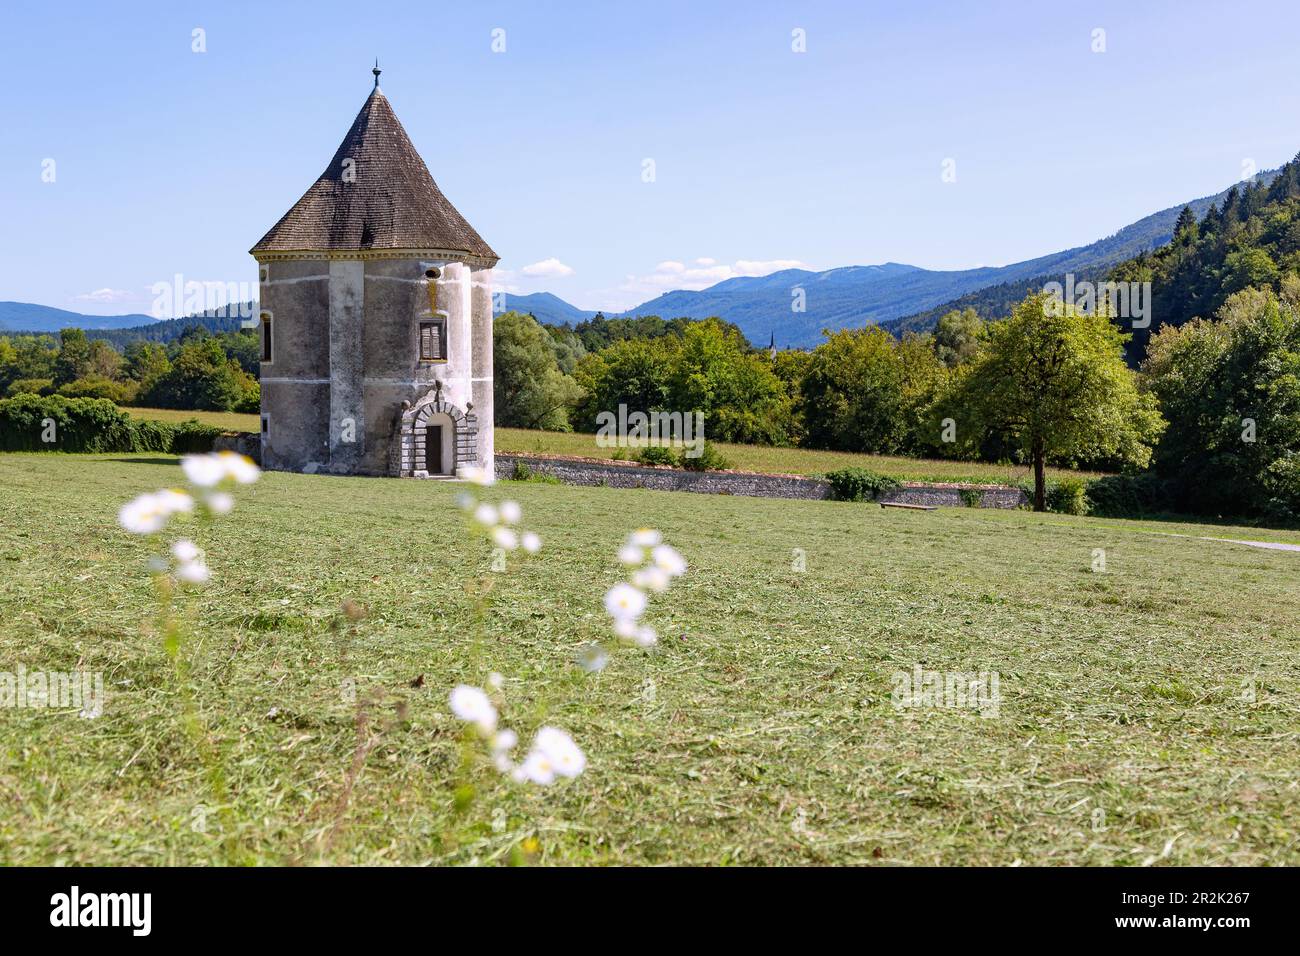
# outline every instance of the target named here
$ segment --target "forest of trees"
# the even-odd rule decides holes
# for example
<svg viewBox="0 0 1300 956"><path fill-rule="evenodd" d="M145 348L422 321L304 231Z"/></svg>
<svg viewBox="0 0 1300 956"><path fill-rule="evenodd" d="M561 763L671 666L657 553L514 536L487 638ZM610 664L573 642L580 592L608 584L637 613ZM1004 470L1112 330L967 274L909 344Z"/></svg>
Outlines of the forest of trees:
<svg viewBox="0 0 1300 956"><path fill-rule="evenodd" d="M815 350L768 353L752 347L735 327L718 319L595 318L573 327L543 327L530 317L513 314L497 319L498 354L530 355L529 362L496 363L498 424L592 431L597 412L618 408L705 412L709 439L879 453L1020 462L1037 472L1036 505L1043 506L1045 464L1122 472L1096 489L1097 503L1127 510L1245 516L1287 523L1300 522L1300 157L1268 181L1233 188L1198 221L1189 206L1178 219L1170 244L1118 264L1108 275L1114 281L1153 283L1151 328L1129 331L1104 313L1048 308L1044 294L1032 287L999 289L993 321L984 321L974 307L948 311L929 330L892 335L878 327L832 332Z"/></svg>
<svg viewBox="0 0 1300 956"><path fill-rule="evenodd" d="M1122 473L1090 492L1099 509L1173 511L1300 522L1300 158L1268 181L1231 190L1199 219L1185 208L1169 244L1116 265L1109 279L1153 284L1152 326L1131 333L1100 308L1091 314L1052 304L1039 289L1001 289L997 315L982 317L974 306L948 311L928 330L893 335L878 327L831 332L815 349L776 352L752 346L736 326L717 318L594 318L572 326L544 326L528 315L508 312L495 320L495 412L497 425L591 432L603 410L702 412L709 440L893 454L1023 463L1036 473L1035 505L1044 506L1045 464ZM0 336L0 397L29 394L109 398L117 404L255 412L259 403L257 338L243 330L213 332L199 325L170 341L117 341L67 328L61 335Z"/></svg>
<svg viewBox="0 0 1300 956"><path fill-rule="evenodd" d="M0 336L0 397L30 394L109 399L120 405L223 411L257 411L261 400L257 377L261 350L256 335L245 330L212 334L202 327L191 327L179 338L165 344L139 339L126 343L120 352L106 337L90 338L80 329L64 329L57 338L51 335L24 335Z"/></svg>

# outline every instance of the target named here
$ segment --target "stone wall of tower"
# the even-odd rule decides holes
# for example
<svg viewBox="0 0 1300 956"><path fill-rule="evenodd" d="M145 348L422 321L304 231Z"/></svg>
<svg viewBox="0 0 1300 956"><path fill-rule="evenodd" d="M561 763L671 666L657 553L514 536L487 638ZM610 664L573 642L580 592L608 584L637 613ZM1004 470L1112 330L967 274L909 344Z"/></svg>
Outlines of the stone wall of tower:
<svg viewBox="0 0 1300 956"><path fill-rule="evenodd" d="M475 266L470 269L471 286L470 307L472 329L471 398L480 426L478 432L478 457L480 466L486 468L488 474L492 474L494 466L494 441L493 424L494 420L493 375L494 362L493 347L493 289L491 268Z"/></svg>
<svg viewBox="0 0 1300 956"><path fill-rule="evenodd" d="M441 381L443 400L465 412L470 399L469 384L472 349L468 328L467 268L460 262L442 260L372 259L365 261L364 389L368 439L360 473L387 474L391 471L392 448L404 402L416 403ZM437 361L420 360L419 325L438 317L445 319L445 359Z"/></svg>
<svg viewBox="0 0 1300 956"><path fill-rule="evenodd" d="M391 475L400 459L398 444L404 403L416 404L440 383L442 401L478 422L471 445L466 432L458 432L455 459L459 470L473 457L475 466L492 468L492 313L490 271L457 261L396 258L273 260L262 264L261 311L272 315L273 361L263 364L262 411L268 418L269 433L263 448L263 464L269 469L371 475ZM438 317L445 321L444 360L420 359L420 323Z"/></svg>
<svg viewBox="0 0 1300 956"><path fill-rule="evenodd" d="M266 419L261 455L264 467L277 470L317 470L326 467L330 459L330 340L327 334L331 292L329 263L325 260L271 261L259 265L259 317L269 314L271 325L271 361L261 363L261 410Z"/></svg>
<svg viewBox="0 0 1300 956"><path fill-rule="evenodd" d="M364 337L367 293L365 278L365 261L333 258L329 263L328 349L329 353L329 472L351 474L370 474L364 454L367 433L364 389L365 367Z"/></svg>

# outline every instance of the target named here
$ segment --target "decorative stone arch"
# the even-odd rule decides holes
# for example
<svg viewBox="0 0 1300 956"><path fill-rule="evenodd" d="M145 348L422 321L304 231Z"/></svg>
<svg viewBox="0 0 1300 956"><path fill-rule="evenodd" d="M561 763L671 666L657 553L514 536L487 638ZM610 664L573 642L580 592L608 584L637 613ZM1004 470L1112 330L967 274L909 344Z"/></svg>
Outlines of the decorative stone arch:
<svg viewBox="0 0 1300 956"><path fill-rule="evenodd" d="M399 425L399 456L397 474L401 477L430 477L425 469L426 453L426 427L434 416L446 415L452 423L456 473L460 474L464 468L477 465L477 440L478 422L471 403L463 410L441 398L442 385L440 381L414 405L404 402Z"/></svg>

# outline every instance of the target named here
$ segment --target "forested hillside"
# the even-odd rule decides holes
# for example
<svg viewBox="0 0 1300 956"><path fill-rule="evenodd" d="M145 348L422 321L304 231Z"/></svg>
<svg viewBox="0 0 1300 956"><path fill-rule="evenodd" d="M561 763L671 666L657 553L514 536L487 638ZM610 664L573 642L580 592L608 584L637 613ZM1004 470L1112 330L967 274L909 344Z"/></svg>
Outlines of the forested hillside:
<svg viewBox="0 0 1300 956"><path fill-rule="evenodd" d="M1072 273L1077 281L1102 281L1117 266L1165 247L1172 239L1184 209L1189 209L1195 217L1205 216L1212 208L1222 207L1240 187L1234 186L1217 194L1193 200L1182 207L1171 207L1137 221L1105 239L1090 245L1032 261L1039 268L1027 277L1023 271L1015 278L972 291L931 309L881 324L895 335L929 330L934 327L939 317L947 312L972 308L985 320L1005 318L1027 295L1040 291L1049 282L1061 282L1065 273ZM1267 187L1277 179L1284 170L1269 170L1255 176L1256 189Z"/></svg>
<svg viewBox="0 0 1300 956"><path fill-rule="evenodd" d="M1117 266L1109 276L1116 281L1152 282L1152 328L1135 334L1134 351L1145 355L1147 340L1162 326L1180 326L1195 318L1211 318L1220 312L1229 297L1248 288L1280 292L1285 275L1300 274L1300 155L1269 180L1230 189L1221 202L1212 204L1200 219L1190 207L1180 214L1171 243L1152 253L1139 255Z"/></svg>

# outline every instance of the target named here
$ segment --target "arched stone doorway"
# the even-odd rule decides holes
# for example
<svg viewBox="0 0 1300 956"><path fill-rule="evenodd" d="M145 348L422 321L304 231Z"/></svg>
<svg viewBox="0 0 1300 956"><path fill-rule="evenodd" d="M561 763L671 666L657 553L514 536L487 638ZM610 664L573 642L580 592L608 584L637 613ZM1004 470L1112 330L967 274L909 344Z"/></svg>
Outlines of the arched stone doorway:
<svg viewBox="0 0 1300 956"><path fill-rule="evenodd" d="M469 405L465 411L441 399L441 386L437 386L414 405L403 408L400 425L398 475L402 477L448 477L458 474L466 467L477 465L476 443L477 435L477 419Z"/></svg>

